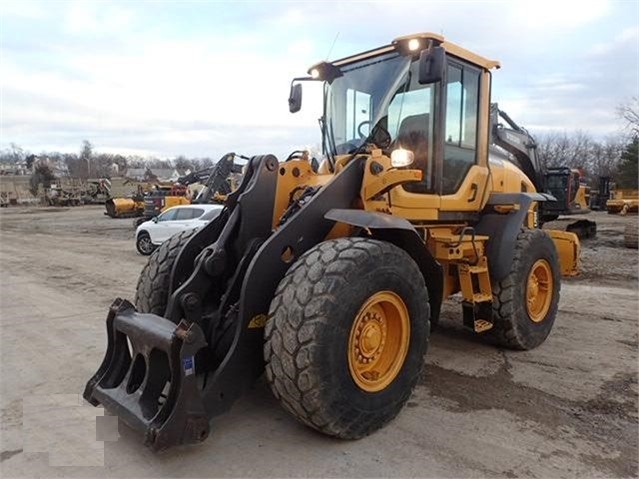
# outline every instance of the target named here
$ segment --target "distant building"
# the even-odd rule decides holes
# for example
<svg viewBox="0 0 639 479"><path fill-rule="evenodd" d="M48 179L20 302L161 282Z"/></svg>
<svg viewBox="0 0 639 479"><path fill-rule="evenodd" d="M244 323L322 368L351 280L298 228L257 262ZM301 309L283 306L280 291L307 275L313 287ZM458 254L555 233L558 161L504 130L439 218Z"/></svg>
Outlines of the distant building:
<svg viewBox="0 0 639 479"><path fill-rule="evenodd" d="M19 161L15 163L4 163L0 164L0 175L11 176L19 176L30 175L31 171L27 167L26 161Z"/></svg>
<svg viewBox="0 0 639 479"><path fill-rule="evenodd" d="M176 181L180 176L176 169L169 169L157 168L153 169L149 168L128 168L124 176L130 179L138 181L148 181L152 182L157 181L159 182Z"/></svg>

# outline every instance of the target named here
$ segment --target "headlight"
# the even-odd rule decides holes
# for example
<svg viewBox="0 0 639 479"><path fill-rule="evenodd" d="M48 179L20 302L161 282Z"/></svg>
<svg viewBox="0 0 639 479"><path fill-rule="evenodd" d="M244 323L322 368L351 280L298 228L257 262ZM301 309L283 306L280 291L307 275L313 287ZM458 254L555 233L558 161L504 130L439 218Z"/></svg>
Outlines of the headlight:
<svg viewBox="0 0 639 479"><path fill-rule="evenodd" d="M402 148L399 148L391 152L391 165L394 167L403 167L411 165L414 161L414 154L411 150L407 150Z"/></svg>

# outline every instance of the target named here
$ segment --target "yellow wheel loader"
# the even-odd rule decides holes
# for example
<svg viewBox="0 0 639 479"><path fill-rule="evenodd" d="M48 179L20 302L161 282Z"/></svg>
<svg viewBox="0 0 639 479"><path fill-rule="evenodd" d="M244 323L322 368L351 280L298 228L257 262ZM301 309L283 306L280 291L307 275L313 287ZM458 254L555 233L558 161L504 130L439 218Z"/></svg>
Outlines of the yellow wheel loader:
<svg viewBox="0 0 639 479"><path fill-rule="evenodd" d="M154 252L140 275L134 303L119 298L112 304L106 321L108 344L103 363L86 385L84 397L94 405L101 404L144 435L145 443L155 450L202 441L209 435L211 418L224 412L263 373L282 406L305 425L332 436L351 439L365 436L384 426L398 414L410 396L422 370L431 327L438 322L442 300L458 293L463 298L460 319L468 328L499 346L523 350L537 347L548 337L557 315L561 275L576 275L580 241L571 233L538 229L538 206L551 197L538 191L536 180L504 158L489 158L491 71L500 65L449 42L437 34L426 33L398 38L387 45L332 62L321 62L292 82L288 108L295 113L301 106L303 82L318 81L324 85L324 113L321 122L325 156L316 171L306 156L293 155L281 163L272 154L250 158L238 189L228 195L222 214L202 229L177 235ZM535 172L531 159L521 158L523 168Z"/></svg>

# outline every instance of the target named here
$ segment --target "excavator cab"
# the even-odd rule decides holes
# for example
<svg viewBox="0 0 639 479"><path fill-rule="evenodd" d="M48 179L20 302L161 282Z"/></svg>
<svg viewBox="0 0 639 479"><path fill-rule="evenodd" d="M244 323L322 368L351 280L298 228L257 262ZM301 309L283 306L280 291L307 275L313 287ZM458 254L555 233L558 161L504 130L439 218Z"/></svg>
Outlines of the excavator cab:
<svg viewBox="0 0 639 479"><path fill-rule="evenodd" d="M577 194L581 185L579 172L566 167L560 167L556 168L549 168L546 174L546 190L555 197L557 201L548 202L546 211L551 212L555 211L559 214L564 214L569 211L575 212L575 210L579 210L579 212L583 212L588 206L576 202Z"/></svg>

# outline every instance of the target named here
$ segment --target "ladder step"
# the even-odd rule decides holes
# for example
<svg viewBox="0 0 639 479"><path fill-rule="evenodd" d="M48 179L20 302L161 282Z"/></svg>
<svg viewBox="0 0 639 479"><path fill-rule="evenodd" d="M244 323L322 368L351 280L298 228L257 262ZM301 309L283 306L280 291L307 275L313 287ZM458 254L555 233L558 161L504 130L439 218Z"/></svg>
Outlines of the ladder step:
<svg viewBox="0 0 639 479"><path fill-rule="evenodd" d="M476 266L468 266L467 269L470 274L477 274L486 273L488 272L488 268L484 265L478 265Z"/></svg>
<svg viewBox="0 0 639 479"><path fill-rule="evenodd" d="M488 302L492 301L492 294L482 293L474 293L473 296L473 300L475 303L484 302Z"/></svg>
<svg viewBox="0 0 639 479"><path fill-rule="evenodd" d="M493 323L490 322L482 319L476 319L474 322L474 329L476 333L481 333L489 330L493 328Z"/></svg>

